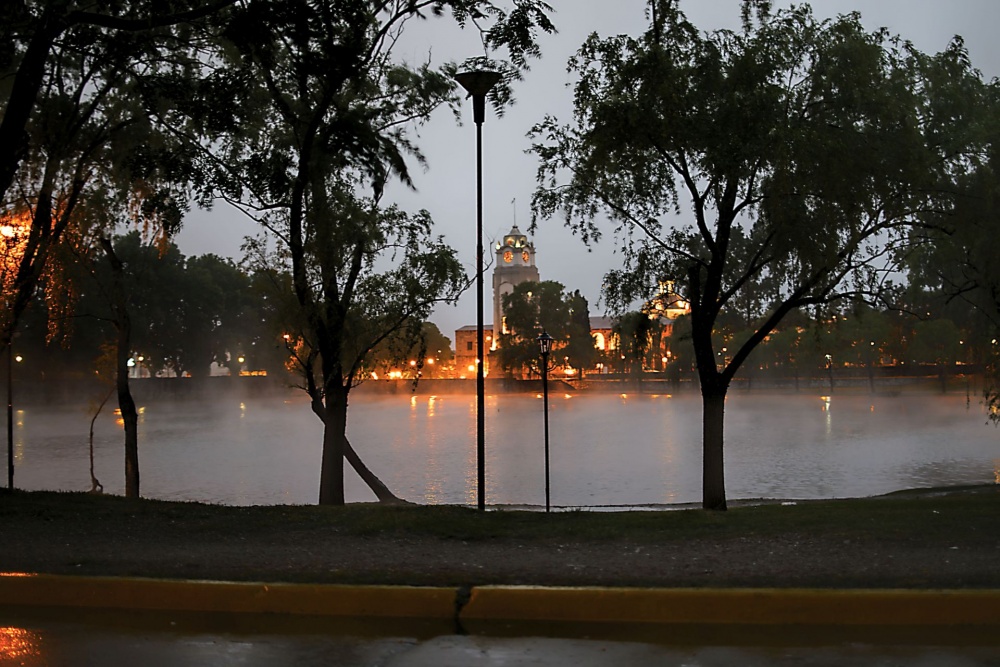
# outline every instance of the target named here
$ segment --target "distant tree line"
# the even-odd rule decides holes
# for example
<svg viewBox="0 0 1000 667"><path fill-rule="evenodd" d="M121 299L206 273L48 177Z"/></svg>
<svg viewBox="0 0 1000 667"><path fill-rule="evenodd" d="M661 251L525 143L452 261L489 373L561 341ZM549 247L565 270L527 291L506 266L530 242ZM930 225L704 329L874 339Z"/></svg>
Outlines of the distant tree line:
<svg viewBox="0 0 1000 667"><path fill-rule="evenodd" d="M129 354L131 374L135 377L206 377L215 365L217 374L239 375L241 371L261 372L286 384L296 381L288 366L291 353L286 336L295 331L295 310L287 298L288 274L261 270L247 271L231 259L209 254L186 258L172 241L162 245L143 241L140 233L134 230L114 239L116 253L123 263L124 285L131 312L133 332ZM110 269L103 262L90 267L78 258L59 277L60 287L75 292L75 307L70 311L61 310L59 301L45 298L48 277L44 277L39 291L26 310L18 331L16 349L21 358L17 379L53 381L87 378L102 374L112 382L114 368L107 356L115 336ZM436 363L445 366L451 361L450 341L430 322L419 323L420 336L409 338L397 335L388 339L366 359L365 368L384 377L394 368L420 364L421 376L437 376Z"/></svg>

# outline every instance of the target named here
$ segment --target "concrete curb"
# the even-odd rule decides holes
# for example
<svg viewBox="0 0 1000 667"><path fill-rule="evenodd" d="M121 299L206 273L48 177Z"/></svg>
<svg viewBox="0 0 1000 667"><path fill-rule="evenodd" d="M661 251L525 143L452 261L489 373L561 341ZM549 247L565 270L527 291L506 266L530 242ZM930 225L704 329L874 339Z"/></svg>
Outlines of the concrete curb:
<svg viewBox="0 0 1000 667"><path fill-rule="evenodd" d="M972 625L1000 626L1000 590L922 590L720 589L535 588L483 586L473 589L469 602L462 610L462 620L551 621L561 622L732 625L749 625L936 626Z"/></svg>
<svg viewBox="0 0 1000 667"><path fill-rule="evenodd" d="M134 578L0 574L0 605L30 606L243 613L271 613L295 615L453 619L456 611L456 591L450 588L391 586L366 586L169 580Z"/></svg>
<svg viewBox="0 0 1000 667"><path fill-rule="evenodd" d="M366 618L452 619L458 622L510 621L624 624L701 625L932 626L1000 626L1000 590L831 590L809 589L662 589L487 586L463 589L440 587L369 586L169 580L0 573L0 606L25 606L302 615Z"/></svg>

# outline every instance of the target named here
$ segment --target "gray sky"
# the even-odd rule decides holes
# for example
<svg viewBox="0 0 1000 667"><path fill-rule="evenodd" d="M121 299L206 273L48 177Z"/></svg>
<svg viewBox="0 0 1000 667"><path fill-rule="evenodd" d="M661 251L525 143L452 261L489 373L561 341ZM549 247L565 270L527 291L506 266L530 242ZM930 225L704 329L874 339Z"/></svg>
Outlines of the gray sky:
<svg viewBox="0 0 1000 667"><path fill-rule="evenodd" d="M543 56L515 89L518 104L499 119L489 109L483 128L484 160L484 237L488 259L491 241L503 235L515 221L525 233L530 222L530 199L535 183L535 157L526 154L528 129L548 113L567 123L571 118L572 80L564 65L588 35L641 34L645 27L645 0L550 0L559 34L542 38ZM415 167L416 193L399 187L391 190L392 197L407 210L428 209L436 222L437 230L457 251L471 276L475 266L475 129L468 104L460 127L446 109L438 112L429 124L419 130L419 143L430 163L426 173ZM857 10L868 29L885 26L927 53L939 52L955 34L963 35L973 63L989 79L1000 75L1000 51L995 34L1000 22L1000 0L815 0L811 5L819 18ZM556 219L542 222L533 237L541 279L561 282L569 291L579 289L590 302L592 316L603 314L599 288L605 272L622 264L611 235L589 250ZM191 256L210 252L239 259L242 237L258 233L255 224L222 204L209 212L193 211L176 241L184 254ZM477 34L460 31L444 20L411 23L397 56L416 63L430 54L433 62L456 61L482 53ZM688 0L680 4L690 20L703 31L739 27L739 0ZM430 319L452 340L456 328L476 321L474 289L467 291L457 307L441 306ZM491 320L491 276L486 273L486 321ZM778 0L775 7L789 4Z"/></svg>

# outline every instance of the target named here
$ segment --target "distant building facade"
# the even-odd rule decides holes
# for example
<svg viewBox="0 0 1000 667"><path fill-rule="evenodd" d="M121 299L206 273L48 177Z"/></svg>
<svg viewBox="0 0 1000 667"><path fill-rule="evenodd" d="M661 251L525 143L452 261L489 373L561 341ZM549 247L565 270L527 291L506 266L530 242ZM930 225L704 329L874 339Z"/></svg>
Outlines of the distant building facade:
<svg viewBox="0 0 1000 667"><path fill-rule="evenodd" d="M525 282L540 282L541 278L536 263L536 252L534 246L515 224L494 248L496 254L492 280L493 292L493 322L484 325L484 349L486 353L484 373L489 376L490 366L490 351L497 348L501 333L506 331L502 301L504 296L511 293L518 284ZM689 305L673 291L673 283L665 282L660 284L659 293L644 305L642 311L652 318L658 318L662 326L661 342L670 337L673 320L689 311ZM477 325L467 325L455 330L455 368L457 377L471 378L476 376L477 353ZM610 360L620 345L613 330L614 321L611 317L590 317L591 334L598 349ZM598 370L605 370L605 365L601 362Z"/></svg>

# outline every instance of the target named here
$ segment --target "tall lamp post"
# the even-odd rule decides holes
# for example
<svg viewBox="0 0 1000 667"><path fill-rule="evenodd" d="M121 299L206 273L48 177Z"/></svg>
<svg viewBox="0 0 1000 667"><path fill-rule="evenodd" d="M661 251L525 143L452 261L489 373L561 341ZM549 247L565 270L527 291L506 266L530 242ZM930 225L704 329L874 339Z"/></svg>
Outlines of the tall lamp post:
<svg viewBox="0 0 1000 667"><path fill-rule="evenodd" d="M7 357L7 376L6 380L7 398L7 456L8 460L7 473L7 485L8 489L13 490L14 486L14 464L13 441L13 412L12 389L13 365L14 361L13 356L13 335L8 342Z"/></svg>
<svg viewBox="0 0 1000 667"><path fill-rule="evenodd" d="M13 489L14 469L13 446L13 410L12 391L13 359L13 343L16 333L11 331L7 343L7 375L6 379L7 407L6 411L7 421L7 455L8 459L7 472L7 483L8 489ZM18 237L19 228L11 224L0 225L0 236L3 242L3 255L0 264L0 282L6 286L9 277L8 270L16 266L17 258L14 253L19 244ZM6 309L10 310L10 304L5 298L4 305Z"/></svg>
<svg viewBox="0 0 1000 667"><path fill-rule="evenodd" d="M484 366L485 362L483 313L484 309L483 284L483 256L482 229L483 225L482 170L482 126L485 116L485 96L502 77L499 73L491 71L468 71L456 74L455 79L469 94L473 101L474 121L476 125L477 159L477 222L476 279L477 312L477 484L478 510L485 511L485 383Z"/></svg>
<svg viewBox="0 0 1000 667"><path fill-rule="evenodd" d="M545 488L546 512L550 512L550 480L549 447L548 390L547 378L548 372L548 359L553 339L545 330L537 338L540 348L542 364L543 405L544 421L544 450L545 472Z"/></svg>

